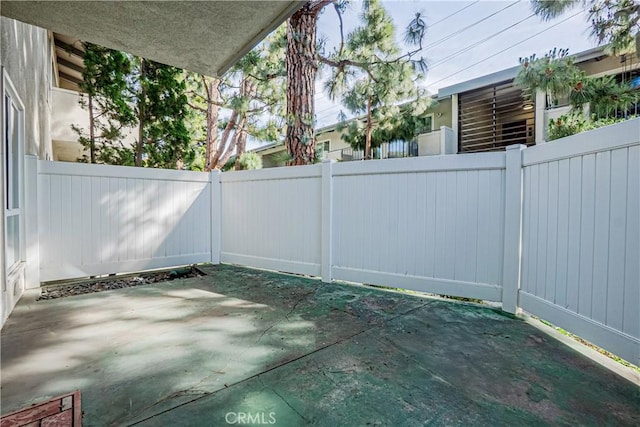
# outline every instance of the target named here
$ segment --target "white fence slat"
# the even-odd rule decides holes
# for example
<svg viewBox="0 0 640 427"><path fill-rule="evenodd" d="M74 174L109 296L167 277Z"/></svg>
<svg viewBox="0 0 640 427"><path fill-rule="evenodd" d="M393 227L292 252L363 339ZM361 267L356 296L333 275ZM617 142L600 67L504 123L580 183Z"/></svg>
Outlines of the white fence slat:
<svg viewBox="0 0 640 427"><path fill-rule="evenodd" d="M569 159L563 159L558 162L558 193L557 198L558 202L557 217L557 237L556 260L555 288L553 297L553 301L561 307L567 307L567 279L568 275L569 243L569 176Z"/></svg>
<svg viewBox="0 0 640 427"><path fill-rule="evenodd" d="M625 263L625 251L627 220L626 214L627 208L627 168L628 148L611 151L611 179L609 235L607 260L608 264L608 275L604 282L608 284L604 301L606 301L606 318L604 323L618 330L623 330L624 311L619 308L624 307Z"/></svg>
<svg viewBox="0 0 640 427"><path fill-rule="evenodd" d="M80 205L79 209L82 213L82 225L80 235L81 240L70 243L79 245L82 249L82 254L81 265L94 263L95 253L92 247L95 237L92 232L92 204L91 177L85 176L79 176L74 178L81 181L81 190ZM41 248L41 257L43 252L48 253L55 252L52 244L45 246L44 252ZM42 179L50 179L49 175L41 174ZM127 248L125 243L124 247Z"/></svg>
<svg viewBox="0 0 640 427"><path fill-rule="evenodd" d="M480 223L481 225L478 206L479 204L479 171L467 171L467 187L468 191L467 222L468 226L467 233L468 242L465 243L465 256L461 266L465 269L465 273L461 280L473 282L477 282L478 244L478 238Z"/></svg>
<svg viewBox="0 0 640 427"><path fill-rule="evenodd" d="M638 307L638 301L640 301L640 260L640 144L629 148L628 155L627 213L626 218L627 227L626 236L626 247L624 253L619 255L625 257L624 304L624 320L623 331L635 337L640 337L640 311Z"/></svg>
<svg viewBox="0 0 640 427"><path fill-rule="evenodd" d="M537 286L538 268L538 246L539 232L538 232L540 212L539 207L540 203L539 200L540 196L539 187L540 183L539 174L539 166L535 165L530 168L531 172L531 188L530 203L529 207L531 211L528 239L526 240L529 251L523 256L529 266L529 276L528 274L529 285L527 288L535 294L538 294Z"/></svg>
<svg viewBox="0 0 640 427"><path fill-rule="evenodd" d="M444 270L444 277L449 278L454 278L455 274L456 240L455 241L456 223L456 195L458 171L448 171L444 173L446 180L446 194L445 199L446 213L444 218L446 237L442 243L445 249Z"/></svg>
<svg viewBox="0 0 640 427"><path fill-rule="evenodd" d="M567 268L567 304L565 307L574 312L578 312L579 279L580 277L580 250L581 240L580 235L581 217L582 195L581 191L582 173L582 157L575 157L570 159L570 176L569 199L569 219L568 242L569 250Z"/></svg>
<svg viewBox="0 0 640 427"><path fill-rule="evenodd" d="M537 230L536 261L537 259L536 276L536 295L544 295L546 288L545 286L546 272L548 228L548 222L549 210L548 206L549 190L549 163L543 163L539 165L539 181L538 192L537 215L538 226Z"/></svg>
<svg viewBox="0 0 640 427"><path fill-rule="evenodd" d="M468 281L468 277L464 273L465 268L464 264L469 262L465 256L465 249L466 245L472 243L468 240L469 234L468 219L468 215L467 211L469 202L467 191L467 179L466 172L457 172L456 177L455 198L455 212L454 219L455 223L454 242L454 255L452 258L452 276L455 280Z"/></svg>
<svg viewBox="0 0 640 427"><path fill-rule="evenodd" d="M428 277L436 277L435 273L436 253L440 250L437 246L436 234L437 230L436 225L437 199L436 201L437 187L437 174L433 172L427 172L425 175L426 198L424 204L425 208L425 222L426 232L423 234L425 237L423 245L425 265L423 276Z"/></svg>
<svg viewBox="0 0 640 427"><path fill-rule="evenodd" d="M588 154L583 157L582 177L581 184L582 189L581 200L581 241L579 246L580 256L578 302L578 313L587 317L591 317L592 309L593 259L594 250L593 233L595 226L595 154Z"/></svg>
<svg viewBox="0 0 640 427"><path fill-rule="evenodd" d="M605 151L596 154L595 202L594 225L594 249L592 277L593 282L592 289L592 307L591 318L600 323L606 324L606 304L608 281L607 283L608 269L609 235L610 186L610 178L611 174L610 163L610 151Z"/></svg>
<svg viewBox="0 0 640 427"><path fill-rule="evenodd" d="M556 265L558 256L557 252L558 240L558 224L559 220L558 213L558 193L559 189L558 176L558 162L550 162L548 166L548 187L547 191L548 195L547 206L547 230L545 256L546 256L545 265L544 294L546 299L555 302L555 290L557 285L556 280L557 269Z"/></svg>

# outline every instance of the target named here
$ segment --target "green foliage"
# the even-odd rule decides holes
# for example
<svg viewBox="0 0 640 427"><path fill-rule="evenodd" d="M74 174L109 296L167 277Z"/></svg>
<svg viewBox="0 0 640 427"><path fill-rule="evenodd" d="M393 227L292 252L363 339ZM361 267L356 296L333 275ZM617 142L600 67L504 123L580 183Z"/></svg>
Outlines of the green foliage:
<svg viewBox="0 0 640 427"><path fill-rule="evenodd" d="M590 78L583 75L580 80L572 83L571 91L569 95L570 102L574 108L580 109L583 105L588 104L590 108L590 112L598 118L608 118L616 112L620 110L624 111L632 104L640 100L640 93L637 89L633 89L627 82L618 83L614 76L608 75L596 78Z"/></svg>
<svg viewBox="0 0 640 427"><path fill-rule="evenodd" d="M548 131L548 138L550 141L587 131L610 125L628 120L634 117L620 118L613 117L607 118L599 118L594 115L589 119L587 119L581 114L567 114L559 117L559 118L550 120Z"/></svg>
<svg viewBox="0 0 640 427"><path fill-rule="evenodd" d="M394 107L395 113L389 116L374 114L374 117L384 117L380 124L376 123L372 130L371 146L374 148L380 146L381 144L397 140L408 141L414 140L417 135L431 131L433 126L431 120L431 116L427 114L427 110L421 110L416 107L416 102L410 102L404 105ZM354 149L365 149L366 122L363 118L346 121L346 119L338 124L335 128L339 131L344 131L341 138ZM423 103L427 100L427 105L432 105L431 98L424 97L419 99Z"/></svg>
<svg viewBox="0 0 640 427"><path fill-rule="evenodd" d="M366 119L344 122L339 125L339 130L345 130L343 139L355 148L365 148L367 131L371 132L371 146L376 147L383 142L399 139L412 140L422 121L426 120L423 108L416 108L419 113L415 114L411 108L402 108L398 105L414 99L416 104L425 102L418 90L416 82L423 77L415 70L422 70L411 57L420 49L426 26L419 13L409 26L405 35L405 40L419 46L415 51L403 54L396 42L395 29L392 20L379 1L372 0L364 4L360 18L362 23L348 35L343 47L330 58L333 63L332 75L327 81L325 88L332 98L340 97L342 103L353 115L367 115Z"/></svg>
<svg viewBox="0 0 640 427"><path fill-rule="evenodd" d="M528 57L519 59L521 66L519 71L514 81L516 85L527 90L528 94L533 95L539 90L556 97L568 96L571 91L572 84L582 73L575 65L572 58L568 57L568 49L559 49L555 48L541 58L537 58L535 54Z"/></svg>
<svg viewBox="0 0 640 427"><path fill-rule="evenodd" d="M639 100L639 91L633 88L626 82L617 82L614 76L590 77L575 65L572 58L568 57L568 49L557 50L555 48L542 58L536 58L534 54L527 58L520 58L521 67L514 81L517 86L521 87L526 98L540 90L546 93L549 98L567 97L575 110L582 110L585 105L589 106L590 112L598 118L607 118L617 111L627 109L629 105Z"/></svg>
<svg viewBox="0 0 640 427"><path fill-rule="evenodd" d="M86 130L73 126L79 137L79 142L89 149L90 157L81 160L85 161L125 165L134 165L162 168L189 168L194 159L197 148L191 144L191 133L187 125L189 114L187 108L186 85L182 75L182 70L95 45L86 42L85 47L83 82L80 86L84 93L79 103L90 113L90 129ZM133 147L123 143L122 128L131 128L138 125L138 141Z"/></svg>
<svg viewBox="0 0 640 427"><path fill-rule="evenodd" d="M174 67L143 59L137 59L137 84L136 101L140 130L139 137L143 140L136 154L140 156L146 154L145 166L159 168L176 168L181 165L190 164L195 157L195 150L190 144L191 139L186 125L187 115L187 98L185 94L186 84L182 76L182 70Z"/></svg>
<svg viewBox="0 0 640 427"><path fill-rule="evenodd" d="M85 51L83 77L83 81L79 86L84 92L80 99L80 105L87 110L90 116L90 122L89 129L82 129L76 125L72 125L72 129L78 134L78 141L89 151L89 156L85 156L79 161L95 163L128 164L131 158L122 142L124 138L121 130L125 127L135 126L136 117L131 104L131 96L127 83L127 77L131 71L131 63L128 56L121 52L88 43L84 43Z"/></svg>
<svg viewBox="0 0 640 427"><path fill-rule="evenodd" d="M573 135L585 131L587 124L587 120L580 114L567 114L559 117L559 118L550 120L548 131L548 140L553 140Z"/></svg>
<svg viewBox="0 0 640 427"><path fill-rule="evenodd" d="M285 126L284 114L286 82L286 74L284 66L284 58L286 46L286 27L283 25L242 58L223 79L215 79L186 72L187 91L190 108L188 126L197 139L197 143L205 148L199 152L204 158L205 169L224 169L229 162L234 151L238 155L242 155L248 136L263 141L277 141L283 138ZM208 86L213 80L216 84L214 90ZM207 152L209 152L209 164L205 162Z"/></svg>
<svg viewBox="0 0 640 427"><path fill-rule="evenodd" d="M290 163L292 159L291 155L288 151L284 151L273 155L272 158L276 165L280 166L284 166Z"/></svg>
<svg viewBox="0 0 640 427"><path fill-rule="evenodd" d="M621 52L633 50L635 38L640 31L640 4L635 0L531 0L532 10L544 20L556 18L571 8L588 6L591 25L591 35L600 43L610 44L613 49Z"/></svg>
<svg viewBox="0 0 640 427"><path fill-rule="evenodd" d="M253 170L262 168L262 159L257 153L253 152L246 152L239 156L238 164L239 164L241 170Z"/></svg>

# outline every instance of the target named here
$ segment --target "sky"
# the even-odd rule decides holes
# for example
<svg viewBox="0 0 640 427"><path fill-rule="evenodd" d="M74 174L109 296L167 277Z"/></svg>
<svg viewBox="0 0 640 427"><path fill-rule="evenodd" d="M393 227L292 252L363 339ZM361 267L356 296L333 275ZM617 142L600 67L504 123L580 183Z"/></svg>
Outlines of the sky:
<svg viewBox="0 0 640 427"><path fill-rule="evenodd" d="M467 1L396 0L382 2L395 22L398 42L402 42L403 30L419 11L428 27L421 55L426 58L429 69L424 84L429 92L436 93L438 89L518 65L518 58L536 53L539 57L554 47L569 48L571 53L577 53L594 47L598 44L589 36L588 14L576 8L553 20L546 23L532 13L529 1ZM317 81L316 102L317 126L322 127L335 123L341 106L331 102L323 91L322 78ZM337 38L331 35L338 34L338 21L334 8L325 8L318 22L318 37L327 39L329 44ZM356 1L345 14L345 27L353 27L357 22L361 3Z"/></svg>
<svg viewBox="0 0 640 427"><path fill-rule="evenodd" d="M402 43L404 27L414 18L416 12L420 12L428 27L421 55L425 57L430 68L423 83L429 92L437 94L438 89L518 65L518 58L535 54L542 56L554 47L569 48L570 53L577 53L598 46L589 33L588 14L579 8L568 11L562 16L547 22L543 21L532 13L529 1L489 0L456 1L416 0L394 0L381 2L394 20L397 42ZM317 127L332 125L338 121L338 115L342 107L328 98L323 88L323 74L316 80L316 109ZM318 39L327 39L327 47L338 42L339 29L337 15L332 7L326 7L318 21ZM358 23L358 14L362 5L361 1L353 1L344 16L345 34Z"/></svg>

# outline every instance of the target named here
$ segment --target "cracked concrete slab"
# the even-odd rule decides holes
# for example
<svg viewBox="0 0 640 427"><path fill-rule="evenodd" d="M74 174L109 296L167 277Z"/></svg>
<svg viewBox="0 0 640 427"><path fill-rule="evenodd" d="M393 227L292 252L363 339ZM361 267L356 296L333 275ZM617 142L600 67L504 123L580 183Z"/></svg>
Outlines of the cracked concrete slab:
<svg viewBox="0 0 640 427"><path fill-rule="evenodd" d="M1 393L3 413L77 388L83 392L84 425L226 425L241 416L255 424L276 420L276 425L348 425L565 424L599 424L638 425L640 389L522 321L486 308L351 285L327 284L301 277L223 265L206 267L207 276L47 301L23 298L2 331L2 364Z"/></svg>

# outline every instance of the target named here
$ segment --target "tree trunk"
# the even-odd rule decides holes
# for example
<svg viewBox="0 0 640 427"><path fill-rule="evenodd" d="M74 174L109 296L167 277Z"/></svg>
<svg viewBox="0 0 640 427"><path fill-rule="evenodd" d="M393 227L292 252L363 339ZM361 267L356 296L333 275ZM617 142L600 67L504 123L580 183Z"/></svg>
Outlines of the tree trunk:
<svg viewBox="0 0 640 427"><path fill-rule="evenodd" d="M245 113L237 126L234 136L234 144L236 149L235 166L235 170L241 170L240 158L245 151L246 147L247 134L246 127L247 118Z"/></svg>
<svg viewBox="0 0 640 427"><path fill-rule="evenodd" d="M226 163L230 157L233 151L234 147L232 142L227 148L227 142L232 131L236 124L238 117L238 113L235 109L231 114L229 121L226 126L219 144L218 148L215 153L212 162L211 169L221 169Z"/></svg>
<svg viewBox="0 0 640 427"><path fill-rule="evenodd" d="M90 163L96 163L96 153L95 130L95 122L93 104L93 97L89 93L88 98L89 119L90 121L89 125L90 153Z"/></svg>
<svg viewBox="0 0 640 427"><path fill-rule="evenodd" d="M209 87L207 92L208 96L207 103L208 101L206 116L207 126L205 166L205 171L211 171L213 168L214 158L218 149L218 123L219 107L217 104L219 100L220 94L219 88L221 81L220 79L213 79L208 83Z"/></svg>
<svg viewBox="0 0 640 427"><path fill-rule="evenodd" d="M365 149L365 153L364 160L371 160L371 148L372 126L373 126L372 119L372 99L370 96L367 101L367 119L366 130Z"/></svg>
<svg viewBox="0 0 640 427"><path fill-rule="evenodd" d="M140 85L140 91L138 101L138 122L139 126L138 133L138 140L135 149L135 166L142 167L142 158L144 147L144 139L145 111L145 107L146 97L144 81L146 80L146 64L144 58L140 58L140 77L139 81Z"/></svg>
<svg viewBox="0 0 640 427"><path fill-rule="evenodd" d="M240 158L245 152L248 133L246 128L248 119L246 110L240 114L241 118L236 128L234 136L234 144L236 148L235 169L239 170L241 169ZM251 100L257 95L257 84L249 78L245 76L242 81L241 90L241 96L242 96Z"/></svg>
<svg viewBox="0 0 640 427"><path fill-rule="evenodd" d="M301 165L313 163L315 159L315 113L314 108L315 80L317 72L316 47L316 27L318 14L321 8L313 8L314 2L309 2L289 18L287 29L287 50L286 55L287 83L287 122L286 143L287 149L292 158L289 165Z"/></svg>

